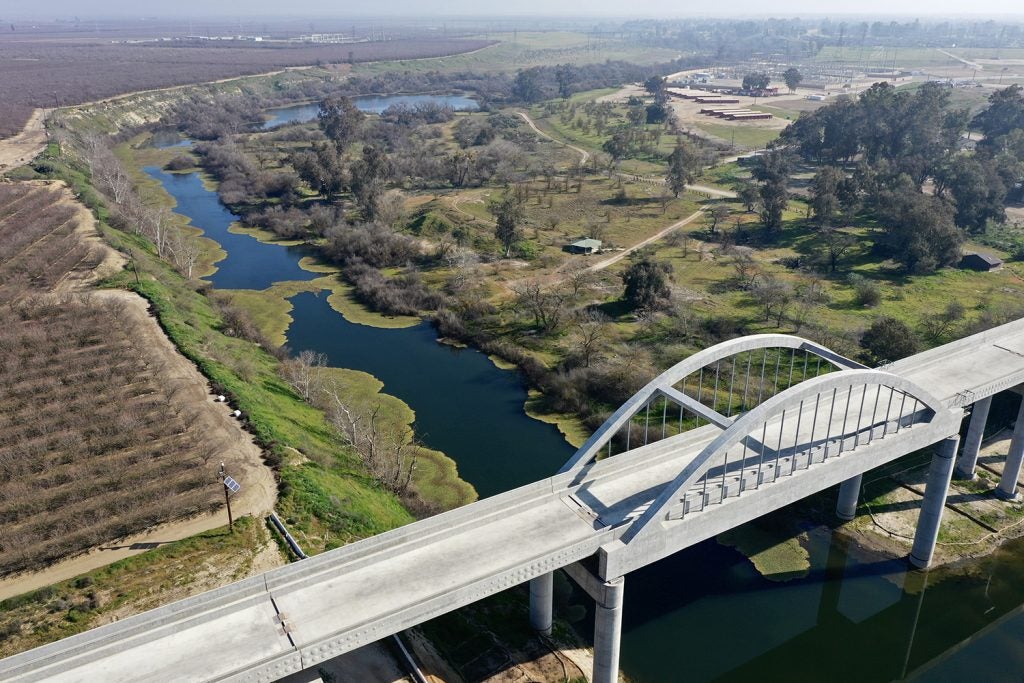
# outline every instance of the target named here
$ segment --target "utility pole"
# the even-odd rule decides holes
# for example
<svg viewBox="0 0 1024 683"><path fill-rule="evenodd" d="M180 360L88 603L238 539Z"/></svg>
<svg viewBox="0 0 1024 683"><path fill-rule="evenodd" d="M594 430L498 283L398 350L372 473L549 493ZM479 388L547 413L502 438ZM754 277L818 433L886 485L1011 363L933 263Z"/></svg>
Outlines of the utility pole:
<svg viewBox="0 0 1024 683"><path fill-rule="evenodd" d="M222 461L220 468L219 476L223 487L229 521L229 531L233 533L233 519L230 502L230 497L231 491L228 484L229 478L226 474L225 465Z"/></svg>

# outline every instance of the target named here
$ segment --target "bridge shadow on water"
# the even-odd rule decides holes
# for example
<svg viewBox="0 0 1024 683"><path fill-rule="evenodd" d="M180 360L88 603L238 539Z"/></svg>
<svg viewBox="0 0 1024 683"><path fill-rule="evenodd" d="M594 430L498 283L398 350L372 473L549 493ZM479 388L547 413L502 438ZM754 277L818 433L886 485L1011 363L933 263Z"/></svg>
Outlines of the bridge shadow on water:
<svg viewBox="0 0 1024 683"><path fill-rule="evenodd" d="M820 526L809 531L805 545L811 565L805 576L777 582L759 575L749 560L737 551L710 540L626 576L622 668L635 683L674 681L887 681L903 679L927 663L942 658L997 619L1020 608L1024 600L1024 541L1013 542L993 557L927 573L911 570L904 558L883 558L862 548L847 537ZM1024 646L1006 639L988 638L996 646L1024 658ZM923 680L966 680L931 676Z"/></svg>

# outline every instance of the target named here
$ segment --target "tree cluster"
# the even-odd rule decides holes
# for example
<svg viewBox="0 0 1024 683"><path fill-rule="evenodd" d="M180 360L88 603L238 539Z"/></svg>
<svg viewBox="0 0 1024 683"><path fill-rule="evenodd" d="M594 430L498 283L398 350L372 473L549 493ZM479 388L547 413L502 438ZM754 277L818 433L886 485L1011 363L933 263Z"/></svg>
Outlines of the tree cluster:
<svg viewBox="0 0 1024 683"><path fill-rule="evenodd" d="M1005 202L1021 193L1021 180L1024 176L1024 98L1018 85L991 94L988 107L972 119L966 110L949 107L949 91L938 83L926 83L913 92L879 82L855 99L845 98L801 117L783 132L779 144L820 166L811 189L812 205L817 225L826 228L863 210L877 218L884 227L879 243L910 272L925 272L957 262L963 231L983 233L991 222L1005 221ZM963 150L963 136L972 124L985 134L974 151Z"/></svg>

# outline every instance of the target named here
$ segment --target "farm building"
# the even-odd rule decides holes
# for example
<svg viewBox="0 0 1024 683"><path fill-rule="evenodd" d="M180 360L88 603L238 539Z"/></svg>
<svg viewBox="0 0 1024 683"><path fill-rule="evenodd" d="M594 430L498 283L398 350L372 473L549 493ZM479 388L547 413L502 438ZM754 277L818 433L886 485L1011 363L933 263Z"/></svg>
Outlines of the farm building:
<svg viewBox="0 0 1024 683"><path fill-rule="evenodd" d="M731 98L710 96L708 97L698 97L694 98L694 101L699 104L739 104L740 100L736 98Z"/></svg>
<svg viewBox="0 0 1024 683"><path fill-rule="evenodd" d="M1002 268L1003 262L998 258L989 254L969 252L963 255L959 267L979 271L994 271Z"/></svg>
<svg viewBox="0 0 1024 683"><path fill-rule="evenodd" d="M734 112L724 115L725 119L737 121L760 120L769 120L773 118L773 115L769 113L757 112Z"/></svg>
<svg viewBox="0 0 1024 683"><path fill-rule="evenodd" d="M750 111L750 110L735 108L719 108L714 107L710 108L702 108L699 113L712 116L723 116L729 113L734 113L744 111Z"/></svg>
<svg viewBox="0 0 1024 683"><path fill-rule="evenodd" d="M570 253L577 254L592 254L600 251L602 247L602 241L600 240L587 238L578 240L566 246L564 249Z"/></svg>

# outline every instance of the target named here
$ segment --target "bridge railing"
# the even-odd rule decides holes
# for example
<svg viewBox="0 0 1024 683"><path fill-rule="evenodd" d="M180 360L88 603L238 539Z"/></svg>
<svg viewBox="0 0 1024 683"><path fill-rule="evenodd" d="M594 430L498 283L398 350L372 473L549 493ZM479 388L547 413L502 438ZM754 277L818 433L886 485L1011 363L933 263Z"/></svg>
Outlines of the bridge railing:
<svg viewBox="0 0 1024 683"><path fill-rule="evenodd" d="M821 464L835 458L850 457L859 449L879 440L895 436L920 424L930 424L937 415L949 413L937 399L904 378L877 370L846 370L811 378L765 401L736 419L689 464L634 524L626 538L631 538L653 520L665 521L680 519Z"/></svg>

